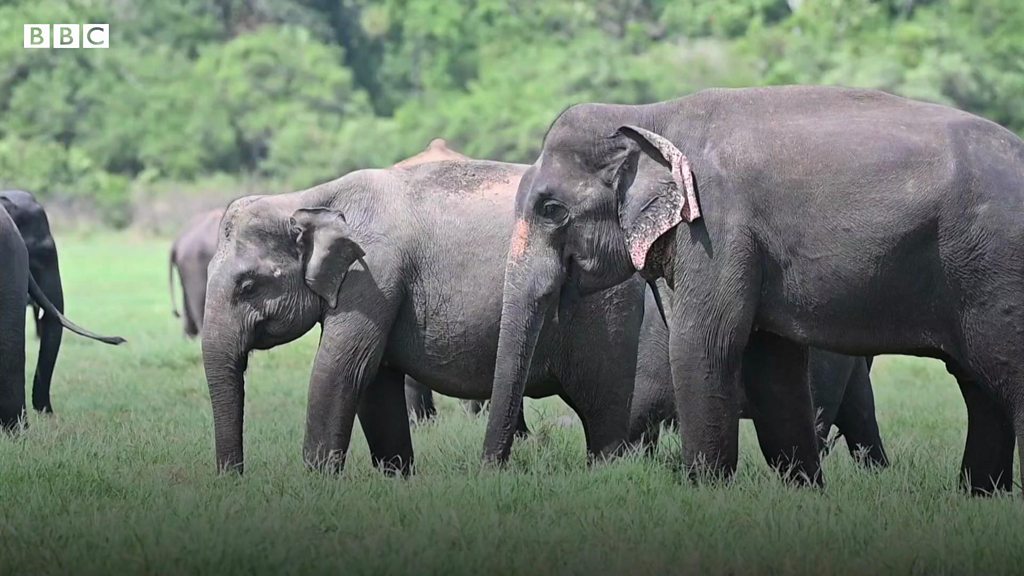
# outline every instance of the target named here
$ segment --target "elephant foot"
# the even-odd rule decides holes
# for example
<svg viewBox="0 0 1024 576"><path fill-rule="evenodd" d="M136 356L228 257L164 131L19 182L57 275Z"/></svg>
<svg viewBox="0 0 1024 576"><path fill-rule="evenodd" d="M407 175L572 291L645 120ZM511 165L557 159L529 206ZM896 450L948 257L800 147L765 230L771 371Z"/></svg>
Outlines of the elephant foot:
<svg viewBox="0 0 1024 576"><path fill-rule="evenodd" d="M340 450L329 450L318 449L314 450L305 450L304 459L307 468L312 471L327 475L338 475L343 471L346 457L345 452Z"/></svg>
<svg viewBox="0 0 1024 576"><path fill-rule="evenodd" d="M386 476L407 478L414 474L415 470L412 458L403 458L398 456L387 458L374 458L374 466Z"/></svg>
<svg viewBox="0 0 1024 576"><path fill-rule="evenodd" d="M29 425L24 413L21 416L17 417L0 418L0 432L12 436L14 436L26 430Z"/></svg>

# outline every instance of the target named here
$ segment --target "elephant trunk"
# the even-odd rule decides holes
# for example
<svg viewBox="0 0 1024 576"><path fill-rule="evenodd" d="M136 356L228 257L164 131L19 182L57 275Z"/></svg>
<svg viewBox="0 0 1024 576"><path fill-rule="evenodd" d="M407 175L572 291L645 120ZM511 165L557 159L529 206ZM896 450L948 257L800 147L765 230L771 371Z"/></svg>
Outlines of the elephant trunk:
<svg viewBox="0 0 1024 576"><path fill-rule="evenodd" d="M557 254L525 254L525 236L517 233L507 262L495 370L483 456L484 460L501 463L507 460L516 432L525 389L539 335L557 292L562 275ZM524 226L521 220L517 226Z"/></svg>
<svg viewBox="0 0 1024 576"><path fill-rule="evenodd" d="M229 315L224 315L226 322L219 317L210 322L202 337L203 361L211 400L215 435L216 464L220 472L243 472L244 373L247 365L248 354L238 330L225 327L230 321Z"/></svg>

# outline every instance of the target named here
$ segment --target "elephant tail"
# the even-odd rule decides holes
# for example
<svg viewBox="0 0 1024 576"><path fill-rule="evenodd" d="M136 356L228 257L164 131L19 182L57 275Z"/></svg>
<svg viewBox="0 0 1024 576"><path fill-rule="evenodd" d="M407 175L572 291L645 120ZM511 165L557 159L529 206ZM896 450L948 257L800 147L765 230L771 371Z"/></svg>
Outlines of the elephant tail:
<svg viewBox="0 0 1024 576"><path fill-rule="evenodd" d="M112 337L102 336L80 327L66 318L54 305L46 296L38 285L34 278L30 273L28 279L29 289L29 293L31 297L43 310L47 314L51 314L59 320L64 327L82 336L112 345L118 345L127 341L125 339L116 336Z"/></svg>
<svg viewBox="0 0 1024 576"><path fill-rule="evenodd" d="M169 289L172 307L172 313L175 318L180 318L180 314L177 306L174 285L174 272L176 264L176 246L172 246L169 259L168 266Z"/></svg>

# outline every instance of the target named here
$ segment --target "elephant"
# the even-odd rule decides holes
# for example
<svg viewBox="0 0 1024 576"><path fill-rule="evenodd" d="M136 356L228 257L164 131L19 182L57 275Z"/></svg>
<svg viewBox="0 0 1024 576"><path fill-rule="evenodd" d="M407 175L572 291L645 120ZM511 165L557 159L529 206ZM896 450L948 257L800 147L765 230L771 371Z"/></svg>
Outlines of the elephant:
<svg viewBox="0 0 1024 576"><path fill-rule="evenodd" d="M24 419L26 409L25 388L25 323L24 312L29 298L42 309L44 318L52 317L62 326L86 337L106 343L115 345L125 342L121 337L103 337L84 329L69 321L49 298L32 274L32 254L19 228L6 209L8 202L3 201L4 209L0 209L0 334L4 336L0 340L0 430L15 431ZM37 377L36 386L41 381Z"/></svg>
<svg viewBox="0 0 1024 576"><path fill-rule="evenodd" d="M194 217L174 241L170 251L168 276L173 316L182 317L177 308L174 285L174 274L177 269L182 292L184 332L188 338L195 338L202 329L203 324L207 277L207 267L216 249L218 225L224 212L223 207L205 212Z"/></svg>
<svg viewBox="0 0 1024 576"><path fill-rule="evenodd" d="M845 438L850 453L857 462L868 467L887 467L889 460L884 448L875 414L874 398L870 376L871 358L844 355L812 348L808 357L808 380L817 417L816 426L820 450L824 453L831 448L830 434L833 424ZM629 444L642 448L648 455L653 453L658 441L662 424L678 424L668 353L669 332L660 314L653 290L646 293L644 317L641 327L635 385L630 411ZM752 418L752 413L741 388L737 394L741 418ZM662 294L671 292L662 280L657 287Z"/></svg>
<svg viewBox="0 0 1024 576"><path fill-rule="evenodd" d="M563 111L548 129L538 158L524 176L516 198L516 233L510 241L499 340L485 450L487 459L506 459L512 440L508 430L537 346L538 326L571 295L587 295L627 281L638 272L650 282L662 277L670 285L669 352L682 446L682 461L691 479L731 479L738 461L738 389L743 386L764 456L784 477L805 485L823 486L807 372L808 346L850 355L905 354L940 359L957 381L968 410L968 431L960 473L961 486L975 495L1011 490L1014 443L1024 444L1024 241L1024 142L1004 127L966 112L871 90L815 86L707 89L675 100L643 105L578 104Z"/></svg>
<svg viewBox="0 0 1024 576"><path fill-rule="evenodd" d="M202 330L205 304L208 266L216 250L218 228L224 209L220 208L205 212L193 218L172 245L169 261L169 281L173 315L181 318L175 299L174 274L177 269L183 296L183 308L184 332L188 338L195 338ZM425 420L434 417L436 411L430 389L407 377L406 393L410 416L417 420ZM442 152L438 149L445 145L440 139L432 141L428 150L433 158Z"/></svg>
<svg viewBox="0 0 1024 576"><path fill-rule="evenodd" d="M174 274L177 269L183 295L184 331L187 337L194 338L200 333L203 325L208 266L216 250L218 226L225 209L219 208L195 216L172 244L169 261L169 284L173 316L181 317L175 299ZM410 416L417 421L428 420L437 414L430 389L411 378L406 377L406 396ZM423 163L444 160L464 160L468 157L449 148L445 139L434 138L423 152L397 163L393 167L408 167ZM520 427L525 430L525 420L520 418Z"/></svg>
<svg viewBox="0 0 1024 576"><path fill-rule="evenodd" d="M357 412L376 467L389 473L406 475L413 471L413 454L403 382L406 375L440 393L460 398L484 400L490 396L497 346L506 253L513 230L513 199L526 166L487 161L461 160L355 172L304 191L272 196L250 196L232 202L222 220L217 251L210 265L202 348L214 419L216 462L219 471L243 472L243 413L244 377L250 352L289 343L320 323L322 333L311 373L303 457L309 468L334 473L342 471ZM615 454L624 446L642 313L644 283L638 278L583 298L544 320L524 394L533 397L560 396L577 412L583 424L590 459ZM516 434L522 409L508 415L510 436Z"/></svg>
<svg viewBox="0 0 1024 576"><path fill-rule="evenodd" d="M0 202L16 226L27 249L31 273L56 310L63 313L64 309L63 291L56 247L45 210L30 192L19 190L0 190ZM32 392L32 405L35 410L44 413L53 413L50 391L53 374L62 341L63 328L56 316L43 311L32 300L33 316L36 332L40 345Z"/></svg>

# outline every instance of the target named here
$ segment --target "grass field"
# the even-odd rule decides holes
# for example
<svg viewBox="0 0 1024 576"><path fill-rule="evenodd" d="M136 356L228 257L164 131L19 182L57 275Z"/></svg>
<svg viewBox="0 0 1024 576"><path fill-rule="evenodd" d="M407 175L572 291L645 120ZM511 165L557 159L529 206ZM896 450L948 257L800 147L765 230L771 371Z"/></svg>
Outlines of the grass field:
<svg viewBox="0 0 1024 576"><path fill-rule="evenodd" d="M307 378L317 335L254 357L249 370L246 420L247 474L242 478L214 475L211 419L198 342L185 341L178 321L170 316L166 283L167 242L124 235L102 235L85 238L59 238L69 317L90 328L127 337L129 344L114 349L67 334L52 388L56 417L31 417L31 429L17 438L0 438L0 574L238 573L450 574L833 573L1019 573L1024 565L1024 505L1014 498L970 499L957 492L955 480L965 433L965 410L954 382L936 361L882 357L873 371L880 424L894 466L878 473L857 469L841 444L825 461L828 486L821 492L784 487L761 460L751 426L744 423L740 472L730 487L694 487L672 472L679 442L670 435L654 461L635 456L587 469L580 426L565 426L568 409L556 400L528 402L527 417L535 435L515 446L512 465L499 471L478 464L485 422L465 415L455 400L443 399L438 420L414 429L418 474L407 480L385 478L373 471L362 436L355 437L347 470L337 479L306 472L301 461ZM29 342L29 365L35 367L35 341Z"/></svg>

